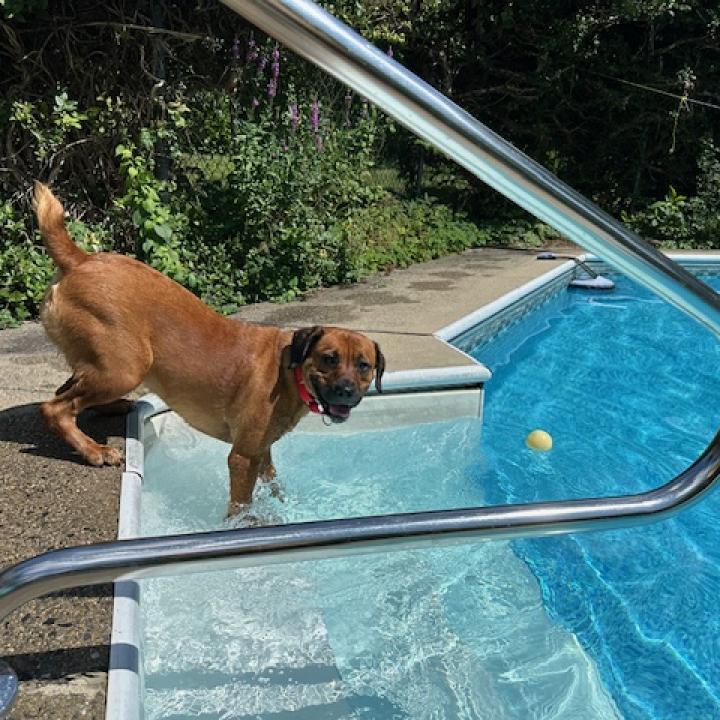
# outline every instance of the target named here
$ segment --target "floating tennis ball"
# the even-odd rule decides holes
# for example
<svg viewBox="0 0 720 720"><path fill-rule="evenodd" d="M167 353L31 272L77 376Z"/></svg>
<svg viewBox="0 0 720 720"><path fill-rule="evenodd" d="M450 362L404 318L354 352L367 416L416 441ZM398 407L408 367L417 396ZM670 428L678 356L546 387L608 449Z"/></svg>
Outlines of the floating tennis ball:
<svg viewBox="0 0 720 720"><path fill-rule="evenodd" d="M530 449L542 452L546 452L552 449L553 441L549 433L540 429L536 429L529 433L526 439L526 444Z"/></svg>

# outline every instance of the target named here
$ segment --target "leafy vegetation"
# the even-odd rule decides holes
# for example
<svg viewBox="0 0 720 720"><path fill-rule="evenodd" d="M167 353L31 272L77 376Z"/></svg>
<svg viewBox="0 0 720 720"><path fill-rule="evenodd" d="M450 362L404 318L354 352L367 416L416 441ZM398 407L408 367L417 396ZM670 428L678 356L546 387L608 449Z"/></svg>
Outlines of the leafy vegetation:
<svg viewBox="0 0 720 720"><path fill-rule="evenodd" d="M682 249L697 248L717 248L720 238L720 151L712 143L707 142L699 160L698 187L696 196L688 197L680 194L671 186L665 198L649 205L645 210L632 214L624 213L623 220L641 234L655 240L666 247Z"/></svg>
<svg viewBox="0 0 720 720"><path fill-rule="evenodd" d="M85 247L131 253L167 274L225 313L260 299L287 300L322 284L352 281L372 273L484 244L539 247L558 238L552 230L528 217L382 115L368 103L263 37L215 0L173 4L164 0L116 0L103 4L65 0L0 0L0 147L0 324L35 316L52 269L32 224L28 191L36 177L49 182L68 206L72 235ZM548 168L649 237L671 247L717 247L720 200L720 50L720 8L697 0L618 0L545 3L538 0L382 0L325 0L326 7Z"/></svg>
<svg viewBox="0 0 720 720"><path fill-rule="evenodd" d="M336 268L334 280L338 282L355 281L378 272L426 261L448 254L486 245L490 235L468 220L464 215L456 213L446 206L434 203L426 199L404 202L388 196L380 201L354 213L331 229L324 239L325 246L332 248Z"/></svg>

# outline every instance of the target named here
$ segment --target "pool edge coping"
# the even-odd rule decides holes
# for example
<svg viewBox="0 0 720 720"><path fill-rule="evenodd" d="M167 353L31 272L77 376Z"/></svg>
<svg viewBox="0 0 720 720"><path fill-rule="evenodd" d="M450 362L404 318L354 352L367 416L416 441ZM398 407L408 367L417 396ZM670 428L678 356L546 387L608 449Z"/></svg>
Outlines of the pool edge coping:
<svg viewBox="0 0 720 720"><path fill-rule="evenodd" d="M452 341L464 333L495 314L520 301L533 292L566 274L570 277L577 266L572 260L568 261L557 266L488 303L448 324L433 333L436 338L446 343L457 350ZM578 256L579 260L584 258L591 260L586 256Z"/></svg>
<svg viewBox="0 0 720 720"><path fill-rule="evenodd" d="M505 293L497 298L435 331L432 336L464 355L474 363L479 362L452 342L472 328L496 314L519 302L535 291L567 274L569 280L578 266L574 260L569 259L565 262ZM667 252L667 257L684 265L711 263L720 264L720 253L697 253ZM606 264L603 259L591 253L581 253L573 256L579 261L591 263Z"/></svg>
<svg viewBox="0 0 720 720"><path fill-rule="evenodd" d="M141 647L141 627L138 585L136 581L120 581L114 584L111 638L104 720L141 720L141 676L140 669ZM122 474L118 520L118 539L137 537L139 529L140 505L144 468L143 428L146 420L167 410L167 406L157 395L145 395L136 402L126 419L125 468Z"/></svg>

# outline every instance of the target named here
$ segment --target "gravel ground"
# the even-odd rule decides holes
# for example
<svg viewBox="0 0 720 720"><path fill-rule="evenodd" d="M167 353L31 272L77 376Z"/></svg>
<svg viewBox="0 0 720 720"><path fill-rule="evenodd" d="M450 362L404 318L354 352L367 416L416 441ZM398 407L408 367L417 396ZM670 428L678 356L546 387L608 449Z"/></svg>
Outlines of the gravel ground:
<svg viewBox="0 0 720 720"><path fill-rule="evenodd" d="M69 375L62 361L45 339L41 327L28 323L21 328L0 332L0 529L5 544L0 552L0 564L3 568L46 550L115 539L116 535L121 471L117 468L94 468L88 466L63 443L47 432L38 413L38 402L48 398ZM113 588L107 585L54 595L29 603L12 614L0 627L0 656L12 666L21 680L20 692L9 717L13 720L68 720L72 718L103 718L104 712ZM104 418L88 413L80 422L89 435L123 449L124 417Z"/></svg>

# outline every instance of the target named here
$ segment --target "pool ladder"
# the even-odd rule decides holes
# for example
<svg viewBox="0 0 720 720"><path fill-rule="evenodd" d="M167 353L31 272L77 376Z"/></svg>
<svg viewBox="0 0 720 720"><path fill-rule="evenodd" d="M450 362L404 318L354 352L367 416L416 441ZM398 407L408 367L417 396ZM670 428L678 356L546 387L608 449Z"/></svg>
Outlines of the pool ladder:
<svg viewBox="0 0 720 720"><path fill-rule="evenodd" d="M114 581L295 561L474 542L480 540L556 534L630 526L666 518L700 499L714 484L720 472L720 433L690 467L662 486L644 493L625 496L388 515L120 541L54 550L24 561L0 573L0 620L30 600L59 590ZM225 4L281 42L337 78L500 192L566 236L689 314L716 334L720 334L720 302L715 292L564 183L309 0L222 0ZM8 664L0 664L0 718L7 713L17 690L17 678Z"/></svg>

